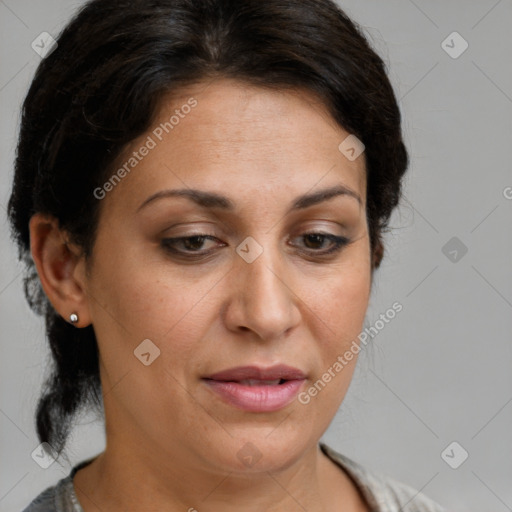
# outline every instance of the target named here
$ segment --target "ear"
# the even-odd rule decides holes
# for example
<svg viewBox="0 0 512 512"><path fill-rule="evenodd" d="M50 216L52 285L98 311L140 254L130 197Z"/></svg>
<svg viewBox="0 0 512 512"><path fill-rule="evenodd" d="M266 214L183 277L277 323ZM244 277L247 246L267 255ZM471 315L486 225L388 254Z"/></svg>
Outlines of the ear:
<svg viewBox="0 0 512 512"><path fill-rule="evenodd" d="M60 230L57 219L48 215L37 213L32 216L29 222L31 253L44 291L55 310L68 322L71 313L77 313L80 320L72 325L76 327L85 327L91 323L86 286L85 260L78 247L68 242L63 231Z"/></svg>

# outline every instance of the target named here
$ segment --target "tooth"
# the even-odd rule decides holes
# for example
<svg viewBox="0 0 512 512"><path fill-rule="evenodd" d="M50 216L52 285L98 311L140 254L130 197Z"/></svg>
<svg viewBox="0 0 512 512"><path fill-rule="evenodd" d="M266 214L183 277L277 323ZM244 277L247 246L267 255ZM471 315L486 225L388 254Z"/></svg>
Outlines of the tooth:
<svg viewBox="0 0 512 512"><path fill-rule="evenodd" d="M261 385L278 385L281 380L282 379L269 380L265 381L253 379L246 379L239 381L239 384L248 385L248 386Z"/></svg>

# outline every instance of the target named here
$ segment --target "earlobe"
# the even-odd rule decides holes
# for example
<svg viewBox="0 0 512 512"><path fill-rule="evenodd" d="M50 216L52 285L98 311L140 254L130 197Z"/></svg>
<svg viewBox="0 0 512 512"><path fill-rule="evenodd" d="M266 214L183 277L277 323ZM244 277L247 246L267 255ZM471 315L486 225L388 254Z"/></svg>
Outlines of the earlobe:
<svg viewBox="0 0 512 512"><path fill-rule="evenodd" d="M44 291L55 310L67 321L78 327L85 327L91 323L87 297L85 283L76 277L78 267L84 264L82 257L76 249L66 239L64 234L60 229L56 218L38 213L33 215L29 222L30 236L30 250ZM73 313L77 316L77 321L71 316Z"/></svg>

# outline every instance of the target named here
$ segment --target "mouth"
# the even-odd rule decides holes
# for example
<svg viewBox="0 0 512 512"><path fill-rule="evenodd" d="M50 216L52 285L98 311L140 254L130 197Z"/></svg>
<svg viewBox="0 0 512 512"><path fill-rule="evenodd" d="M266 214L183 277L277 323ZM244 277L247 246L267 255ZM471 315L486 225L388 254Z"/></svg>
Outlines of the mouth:
<svg viewBox="0 0 512 512"><path fill-rule="evenodd" d="M250 386L271 386L280 385L288 381L284 379L267 380L251 379L242 379L244 380L236 381L227 381L230 382L235 382L241 385Z"/></svg>
<svg viewBox="0 0 512 512"><path fill-rule="evenodd" d="M247 366L228 369L203 378L204 382L213 393L224 402L238 409L250 412L271 412L281 410L292 402L295 398L306 379L306 375L298 369L284 365L277 365L266 369L255 366Z"/></svg>
<svg viewBox="0 0 512 512"><path fill-rule="evenodd" d="M297 368L282 364L279 364L266 368L254 365L250 366L243 366L227 369L208 376L206 378L219 381L235 381L239 382L243 380L252 380L273 382L277 380L295 380L307 378L305 374Z"/></svg>

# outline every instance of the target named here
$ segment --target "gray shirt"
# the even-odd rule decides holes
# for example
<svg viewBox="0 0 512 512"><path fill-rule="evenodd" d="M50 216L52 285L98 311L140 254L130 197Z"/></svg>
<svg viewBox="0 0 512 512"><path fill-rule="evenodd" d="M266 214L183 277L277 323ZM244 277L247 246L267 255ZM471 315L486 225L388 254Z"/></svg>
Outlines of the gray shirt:
<svg viewBox="0 0 512 512"><path fill-rule="evenodd" d="M447 512L442 507L413 488L401 482L368 470L358 463L334 450L321 441L319 444L323 452L346 472L360 491L372 512ZM76 496L73 485L73 477L78 470L93 461L94 457L75 465L68 476L58 481L56 485L49 487L36 497L23 512L84 512Z"/></svg>

